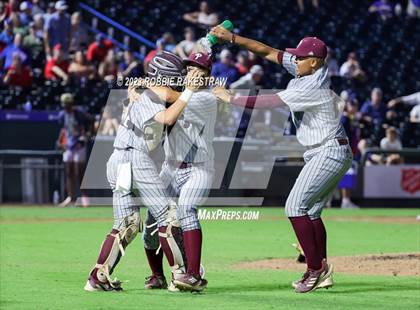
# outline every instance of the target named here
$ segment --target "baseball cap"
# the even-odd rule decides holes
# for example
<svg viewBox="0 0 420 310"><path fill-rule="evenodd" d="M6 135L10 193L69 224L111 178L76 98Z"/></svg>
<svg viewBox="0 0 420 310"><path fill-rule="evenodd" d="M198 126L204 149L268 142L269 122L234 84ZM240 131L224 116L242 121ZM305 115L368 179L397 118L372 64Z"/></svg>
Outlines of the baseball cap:
<svg viewBox="0 0 420 310"><path fill-rule="evenodd" d="M212 66L212 62L210 54L199 52L195 53L191 53L188 58L183 61L185 66L192 64L194 65L194 64L211 71Z"/></svg>
<svg viewBox="0 0 420 310"><path fill-rule="evenodd" d="M290 53L298 57L310 57L325 58L327 55L327 47L325 43L321 40L315 37L306 37L301 40L296 48L286 48L286 52Z"/></svg>
<svg viewBox="0 0 420 310"><path fill-rule="evenodd" d="M67 10L68 8L67 3L64 1L57 1L55 4L55 9L58 10Z"/></svg>
<svg viewBox="0 0 420 310"><path fill-rule="evenodd" d="M231 53L228 49L223 49L220 54L220 58L222 59L224 58L231 57L232 54Z"/></svg>
<svg viewBox="0 0 420 310"><path fill-rule="evenodd" d="M25 1L20 4L20 10L22 11L26 11L24 10L30 9L32 8L32 4L27 1Z"/></svg>

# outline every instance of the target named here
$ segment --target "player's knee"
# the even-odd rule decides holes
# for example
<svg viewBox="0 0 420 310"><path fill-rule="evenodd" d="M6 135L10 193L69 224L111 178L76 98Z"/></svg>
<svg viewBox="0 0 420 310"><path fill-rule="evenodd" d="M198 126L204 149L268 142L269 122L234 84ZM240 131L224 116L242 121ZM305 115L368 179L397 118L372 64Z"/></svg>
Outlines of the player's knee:
<svg viewBox="0 0 420 310"><path fill-rule="evenodd" d="M183 231L187 231L201 228L199 222L197 210L197 208L189 206L178 206L177 213L178 219L181 225Z"/></svg>
<svg viewBox="0 0 420 310"><path fill-rule="evenodd" d="M321 217L322 209L313 210L315 209L313 208L308 211L308 215L311 220L315 220Z"/></svg>
<svg viewBox="0 0 420 310"><path fill-rule="evenodd" d="M113 230L114 229L115 229L119 231L121 236L120 236L122 241L123 239L128 245L135 238L141 227L140 219L140 215L138 211L134 212L133 212L129 215L122 218L118 218L114 220Z"/></svg>
<svg viewBox="0 0 420 310"><path fill-rule="evenodd" d="M307 214L307 206L301 201L299 201L287 199L285 206L285 214L287 217L291 217L302 216Z"/></svg>

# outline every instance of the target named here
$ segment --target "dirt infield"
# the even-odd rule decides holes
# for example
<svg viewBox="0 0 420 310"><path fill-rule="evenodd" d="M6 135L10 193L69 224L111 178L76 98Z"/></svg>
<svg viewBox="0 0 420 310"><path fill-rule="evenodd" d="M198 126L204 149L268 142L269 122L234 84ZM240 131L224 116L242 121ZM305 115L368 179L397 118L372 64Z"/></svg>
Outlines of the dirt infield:
<svg viewBox="0 0 420 310"><path fill-rule="evenodd" d="M350 256L340 256L328 258L329 260L334 266L335 272L340 273L360 275L375 275L398 276L420 276L420 253L408 253L406 254L388 254L376 255ZM239 263L234 266L235 268L244 269L267 269L288 270L305 272L306 265L298 263L293 259L270 259L266 260Z"/></svg>

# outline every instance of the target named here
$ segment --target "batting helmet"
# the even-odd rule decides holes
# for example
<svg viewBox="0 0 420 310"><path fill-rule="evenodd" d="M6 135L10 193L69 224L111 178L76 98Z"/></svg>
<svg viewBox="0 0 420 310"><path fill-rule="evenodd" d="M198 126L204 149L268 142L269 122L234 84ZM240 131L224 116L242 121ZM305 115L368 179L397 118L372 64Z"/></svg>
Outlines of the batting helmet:
<svg viewBox="0 0 420 310"><path fill-rule="evenodd" d="M164 52L157 53L148 64L147 75L152 78L165 77L173 77L182 76L186 74L184 67L183 62L181 58L174 54L169 52L163 51Z"/></svg>

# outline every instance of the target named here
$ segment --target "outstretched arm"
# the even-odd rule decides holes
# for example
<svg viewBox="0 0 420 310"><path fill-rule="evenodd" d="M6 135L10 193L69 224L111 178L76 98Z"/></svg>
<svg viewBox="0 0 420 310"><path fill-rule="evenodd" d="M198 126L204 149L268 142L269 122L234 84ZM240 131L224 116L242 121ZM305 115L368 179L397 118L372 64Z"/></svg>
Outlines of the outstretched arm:
<svg viewBox="0 0 420 310"><path fill-rule="evenodd" d="M219 25L211 29L210 34L214 35L219 39L223 41L227 41L241 46L245 48L274 63L281 64L283 53L283 51L277 49L255 40L250 39L234 34L223 27L223 26Z"/></svg>
<svg viewBox="0 0 420 310"><path fill-rule="evenodd" d="M213 94L218 98L225 102L238 106L242 106L246 108L261 109L270 109L282 106L286 105L285 104L278 95L274 94L269 95L249 96L234 96L228 91L224 88L220 87L213 88Z"/></svg>

